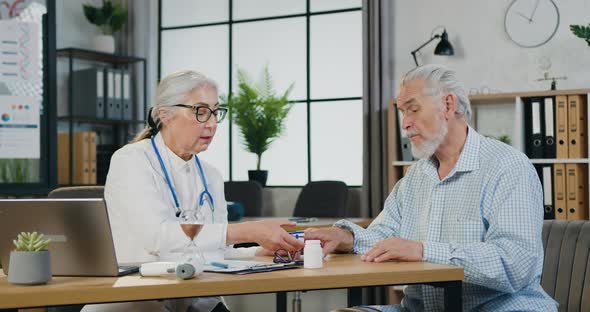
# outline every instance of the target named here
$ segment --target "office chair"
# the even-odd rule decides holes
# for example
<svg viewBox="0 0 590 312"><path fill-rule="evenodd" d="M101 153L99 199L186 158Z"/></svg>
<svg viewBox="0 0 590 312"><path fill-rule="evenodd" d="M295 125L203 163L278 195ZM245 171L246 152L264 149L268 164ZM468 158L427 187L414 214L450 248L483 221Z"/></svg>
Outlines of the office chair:
<svg viewBox="0 0 590 312"><path fill-rule="evenodd" d="M229 181L224 183L225 195L227 201L239 202L245 207L245 216L254 217L258 217L262 215L262 186L258 182L252 181Z"/></svg>
<svg viewBox="0 0 590 312"><path fill-rule="evenodd" d="M294 217L323 217L327 218L342 217L346 217L346 209L348 198L348 187L343 181L313 181L304 186L297 200L293 214Z"/></svg>
<svg viewBox="0 0 590 312"><path fill-rule="evenodd" d="M60 187L51 191L48 195L48 198L104 198L104 186L76 186L74 187Z"/></svg>

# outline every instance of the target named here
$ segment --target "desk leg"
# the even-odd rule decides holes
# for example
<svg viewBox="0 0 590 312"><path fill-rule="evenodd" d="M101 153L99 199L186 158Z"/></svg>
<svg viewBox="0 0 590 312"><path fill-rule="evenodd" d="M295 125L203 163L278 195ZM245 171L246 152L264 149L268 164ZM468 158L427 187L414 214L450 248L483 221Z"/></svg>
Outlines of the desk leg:
<svg viewBox="0 0 590 312"><path fill-rule="evenodd" d="M287 312L287 292L277 292L276 295L276 312Z"/></svg>
<svg viewBox="0 0 590 312"><path fill-rule="evenodd" d="M445 294L444 295L444 299L445 311L462 311L462 281L454 281L452 282L447 282L443 284Z"/></svg>
<svg viewBox="0 0 590 312"><path fill-rule="evenodd" d="M362 288L360 287L357 287L353 288L349 288L347 289L348 293L348 307L352 307L361 305L362 303Z"/></svg>

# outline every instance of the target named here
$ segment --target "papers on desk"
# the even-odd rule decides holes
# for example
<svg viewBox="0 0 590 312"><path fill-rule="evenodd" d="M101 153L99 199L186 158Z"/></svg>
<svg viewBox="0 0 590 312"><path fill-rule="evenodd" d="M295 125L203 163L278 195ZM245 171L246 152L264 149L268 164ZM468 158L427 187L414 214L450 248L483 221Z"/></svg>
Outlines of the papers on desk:
<svg viewBox="0 0 590 312"><path fill-rule="evenodd" d="M253 261L231 260L223 260L225 261L213 263L216 265L209 264L205 265L204 271L207 272L221 273L242 274L248 274L253 273L266 272L296 268L302 267L302 265L293 262L289 263L279 263L259 262Z"/></svg>

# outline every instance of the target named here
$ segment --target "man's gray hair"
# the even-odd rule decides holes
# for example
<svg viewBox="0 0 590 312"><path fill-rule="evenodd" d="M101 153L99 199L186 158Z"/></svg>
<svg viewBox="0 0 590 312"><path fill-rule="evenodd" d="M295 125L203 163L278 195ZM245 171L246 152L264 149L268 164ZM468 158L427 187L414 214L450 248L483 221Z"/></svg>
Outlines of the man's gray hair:
<svg viewBox="0 0 590 312"><path fill-rule="evenodd" d="M468 123L470 120L472 112L470 102L465 87L456 77L456 72L440 64L430 64L421 66L415 68L406 73L402 78L400 85L403 87L408 81L421 80L425 82L425 87L424 89L425 95L434 96L442 95L446 93L451 93L455 95L458 101L456 114L461 115Z"/></svg>

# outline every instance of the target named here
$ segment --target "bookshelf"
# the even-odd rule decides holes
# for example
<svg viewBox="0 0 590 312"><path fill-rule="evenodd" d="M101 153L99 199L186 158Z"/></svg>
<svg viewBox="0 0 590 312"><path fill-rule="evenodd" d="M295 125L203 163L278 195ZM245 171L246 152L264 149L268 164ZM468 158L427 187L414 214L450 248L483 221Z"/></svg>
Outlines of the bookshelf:
<svg viewBox="0 0 590 312"><path fill-rule="evenodd" d="M63 181L59 182L60 186L103 184L108 170L108 163L113 152L127 142L130 133L135 133L140 125L145 124L145 120L136 117L144 115L147 110L147 68L146 59L139 57L106 53L76 48L57 49L57 57L67 59L68 82L67 87L67 113L59 115L56 119L62 123L67 123L68 135L66 146L65 164L69 173L65 184ZM104 71L105 79L109 70L126 70L130 78L128 91L131 99L129 103L131 117L127 116L112 117L106 116L81 116L75 114L74 106L80 105L74 94L74 88L81 88L73 78L74 70L76 63L83 63L86 68L99 68ZM96 148L90 152L94 154L96 176L89 179L87 183L79 179L79 173L75 172L73 163L77 158L75 154L78 148L75 141L75 127L93 131L97 129L99 134L96 138ZM141 88L137 88L133 79L141 72L142 76ZM89 101L93 101L92 96L88 95ZM63 152L59 152L62 158L64 158ZM61 159L61 166L65 161ZM103 83L107 84L106 78ZM120 72L121 78L124 74Z"/></svg>
<svg viewBox="0 0 590 312"><path fill-rule="evenodd" d="M470 96L473 114L470 125L480 133L485 134L487 125L500 122L492 113L496 110L507 110L510 117L510 130L508 134L512 140L511 146L524 153L525 149L525 106L530 104L528 99L548 97L582 95L586 100L586 106L590 99L590 89L573 89L571 90L559 90L503 93L479 95ZM416 161L402 161L401 156L397 112L394 99L389 103L388 118L388 161L390 165L388 171L388 186L390 191L400 178L401 180L403 167L412 165ZM535 165L552 164L585 164L586 186L590 185L590 174L589 169L590 159L587 154L585 158L534 158L530 160ZM585 116L586 121L584 125L586 130L585 143L590 147L589 131L590 109L586 109ZM588 203L588 192L586 188L586 206ZM557 135L557 126L554 131ZM557 105L556 100L553 105Z"/></svg>

